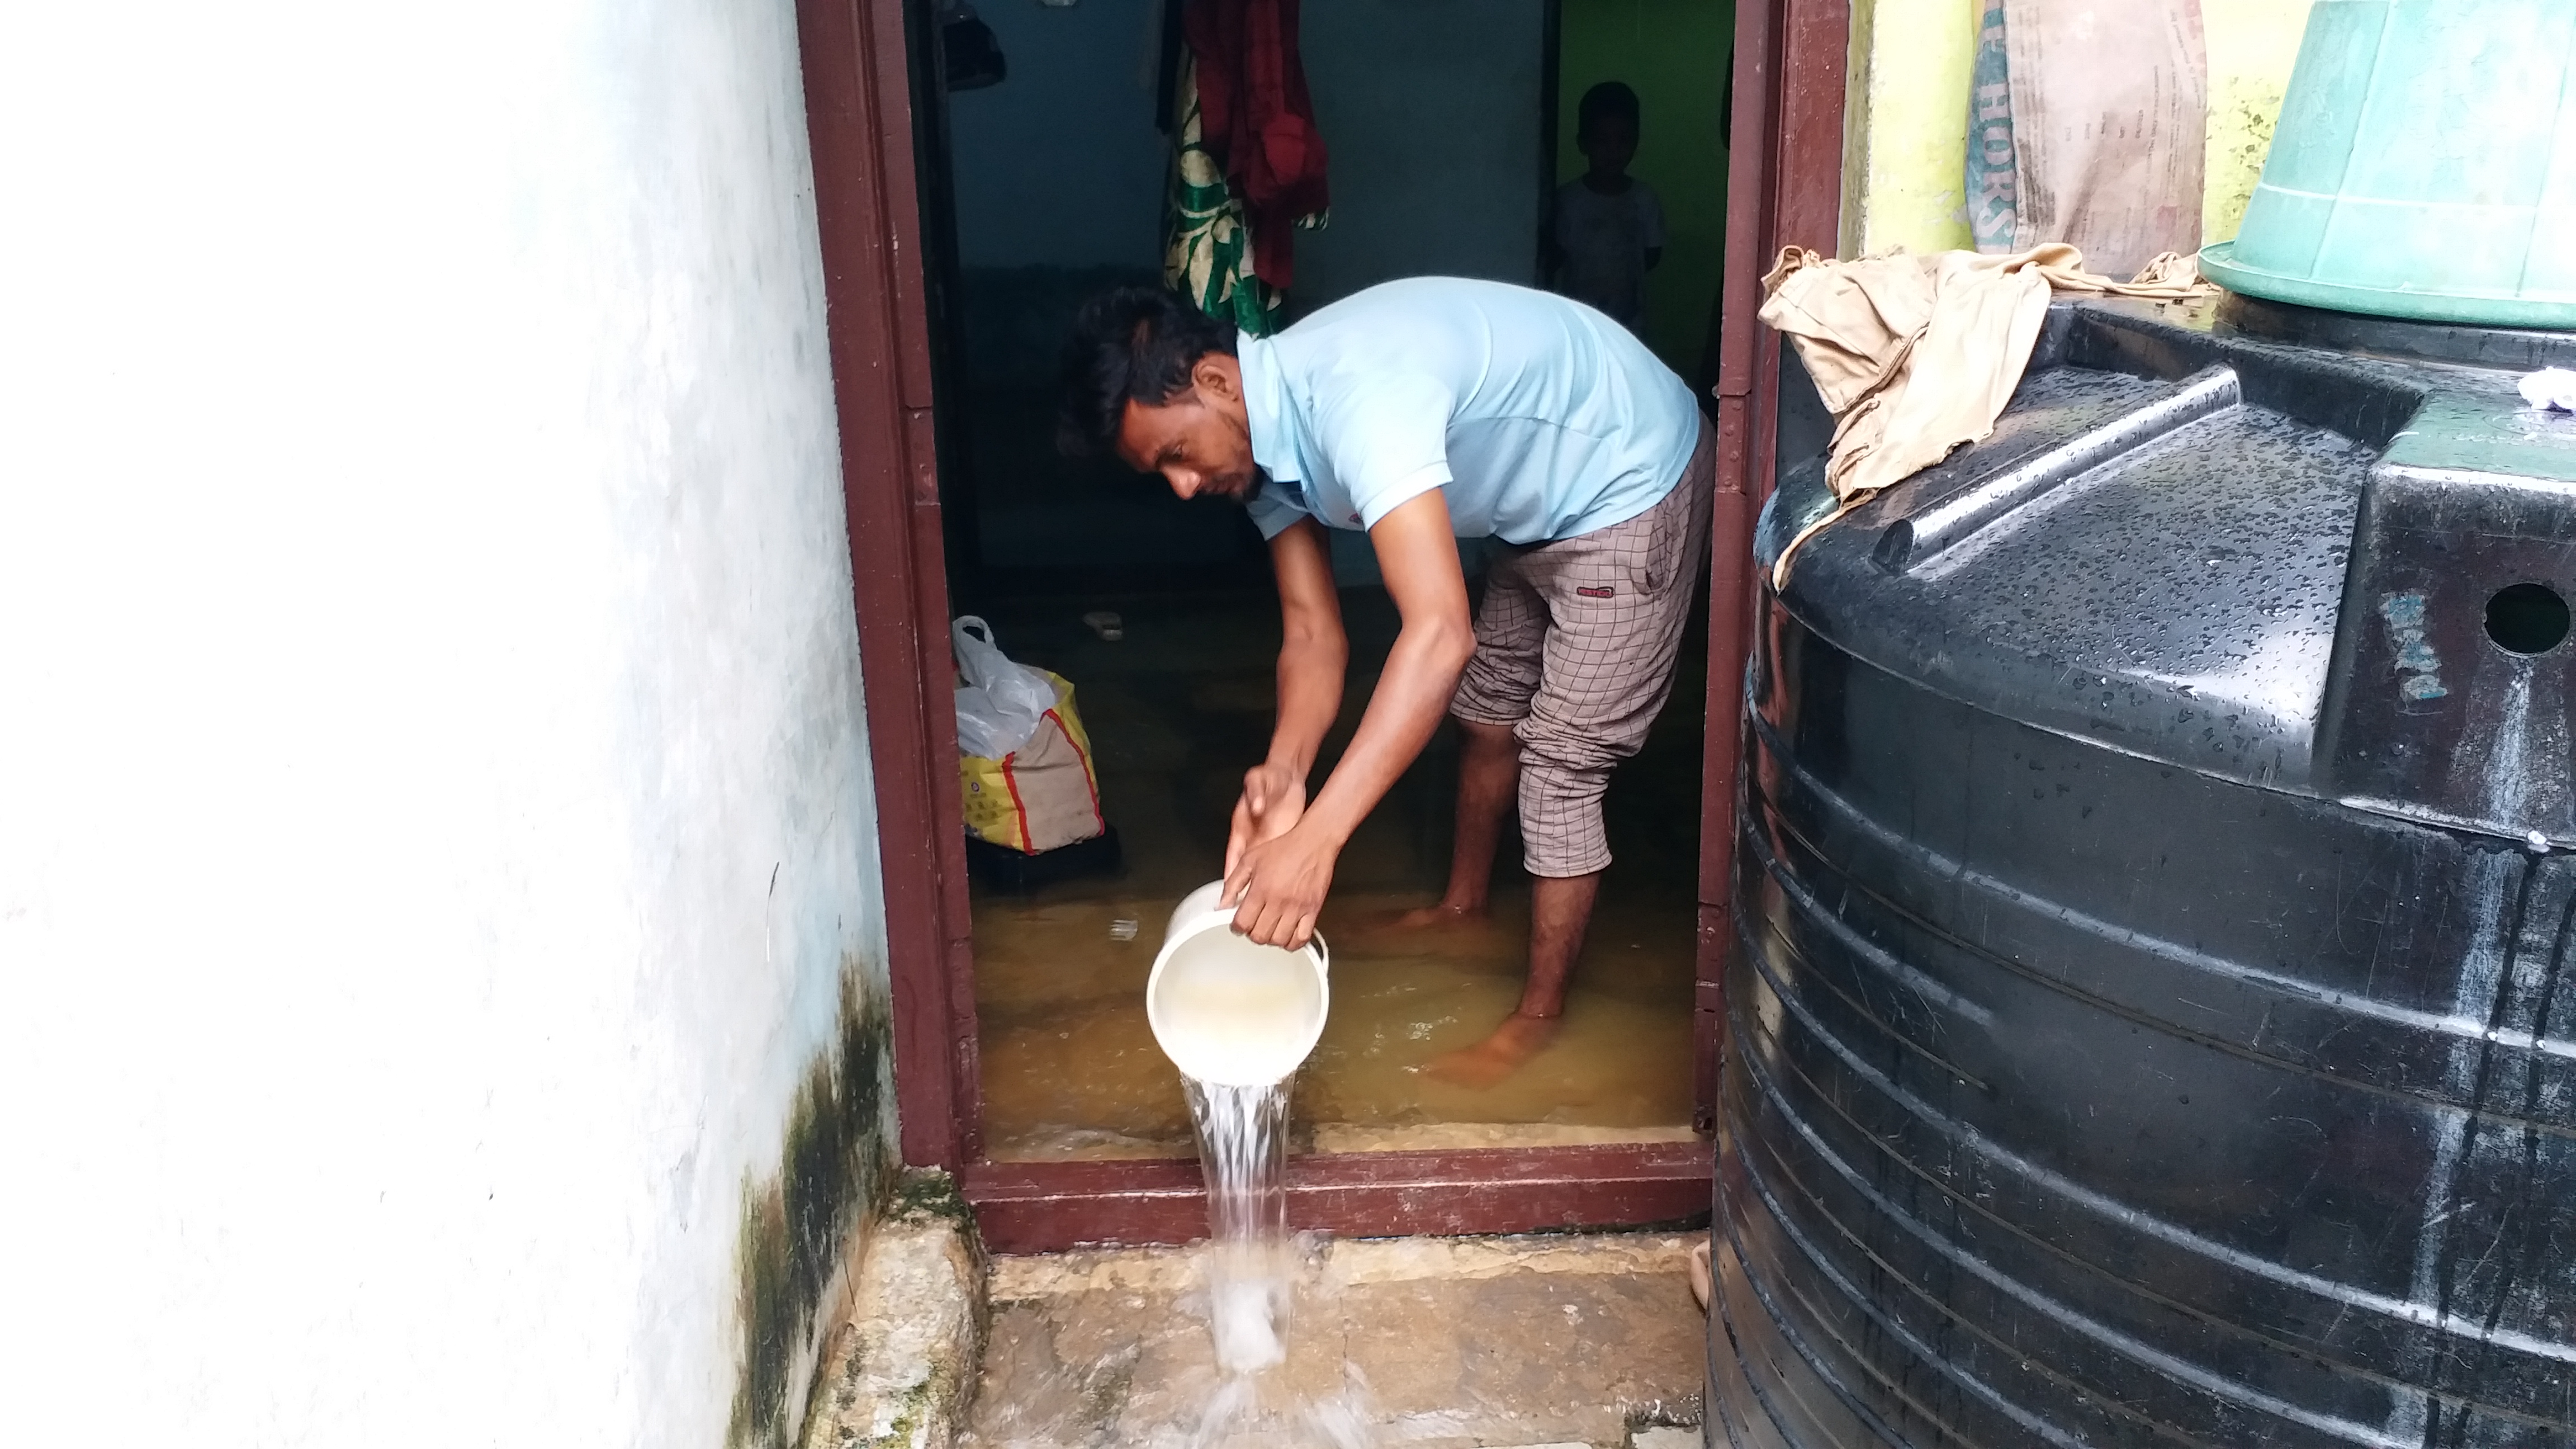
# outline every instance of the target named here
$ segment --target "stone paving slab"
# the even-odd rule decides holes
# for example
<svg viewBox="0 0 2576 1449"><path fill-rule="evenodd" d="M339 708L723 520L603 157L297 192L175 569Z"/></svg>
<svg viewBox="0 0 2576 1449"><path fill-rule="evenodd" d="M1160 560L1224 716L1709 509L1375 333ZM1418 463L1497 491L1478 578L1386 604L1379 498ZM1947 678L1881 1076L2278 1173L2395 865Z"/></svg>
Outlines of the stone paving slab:
<svg viewBox="0 0 2576 1449"><path fill-rule="evenodd" d="M1688 1288L1689 1235L1610 1234L1471 1239L1428 1238L1304 1243L1284 1365L1249 1380L1228 1380L1216 1369L1195 1250L1128 1250L995 1259L989 1280L993 1324L979 1393L963 1443L1001 1449L1187 1446L1191 1449L1352 1449L1361 1445L1430 1449L1623 1449L1638 1424L1698 1422L1704 1323Z"/></svg>

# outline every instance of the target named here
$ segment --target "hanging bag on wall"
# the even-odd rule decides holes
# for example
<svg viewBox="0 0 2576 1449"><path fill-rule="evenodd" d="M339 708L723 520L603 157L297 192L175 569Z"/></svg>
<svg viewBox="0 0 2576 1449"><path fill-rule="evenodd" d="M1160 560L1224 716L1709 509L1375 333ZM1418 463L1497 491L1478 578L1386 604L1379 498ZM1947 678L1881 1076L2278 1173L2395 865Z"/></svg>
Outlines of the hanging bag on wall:
<svg viewBox="0 0 2576 1449"><path fill-rule="evenodd" d="M962 683L956 693L963 814L968 834L990 844L1033 855L1097 837L1107 828L1100 806L1090 743L1075 706L1073 686L1058 675L1008 660L984 620L969 615L952 623L952 643Z"/></svg>
<svg viewBox="0 0 2576 1449"><path fill-rule="evenodd" d="M2015 254L2058 241L2071 244L2102 274L2128 277L2165 253L2195 255L2201 243L2208 99L2208 55L2200 0L2127 0L2123 3L2066 4L2059 0L1995 0L1985 6L1971 99L1968 217L1980 251ZM2008 180L1996 172L2007 154L2014 172Z"/></svg>

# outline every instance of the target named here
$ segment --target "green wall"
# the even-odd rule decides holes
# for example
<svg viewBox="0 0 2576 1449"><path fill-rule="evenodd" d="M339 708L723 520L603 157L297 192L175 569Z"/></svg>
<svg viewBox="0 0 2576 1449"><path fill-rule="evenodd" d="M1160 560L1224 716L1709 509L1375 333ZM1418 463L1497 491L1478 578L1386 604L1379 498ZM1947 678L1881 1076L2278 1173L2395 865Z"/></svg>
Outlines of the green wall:
<svg viewBox="0 0 2576 1449"><path fill-rule="evenodd" d="M1659 355L1686 378L1695 376L1705 348L1723 255L1726 164L1719 137L1734 19L1734 0L1561 0L1558 180L1580 176L1586 164L1572 142L1577 103L1584 90L1603 80L1623 80L1641 97L1641 145L1631 173L1654 187L1665 209L1669 241L1662 262L1649 278L1646 338Z"/></svg>

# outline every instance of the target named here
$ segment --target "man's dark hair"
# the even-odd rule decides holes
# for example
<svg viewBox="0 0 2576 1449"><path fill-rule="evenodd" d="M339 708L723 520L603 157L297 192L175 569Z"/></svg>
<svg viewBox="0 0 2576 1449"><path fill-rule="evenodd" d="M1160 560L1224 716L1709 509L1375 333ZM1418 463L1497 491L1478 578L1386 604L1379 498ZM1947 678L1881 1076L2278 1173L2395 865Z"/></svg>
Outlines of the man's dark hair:
<svg viewBox="0 0 2576 1449"><path fill-rule="evenodd" d="M1617 81L1604 81L1589 88L1578 102L1577 135L1579 141L1599 121L1607 119L1624 119L1634 128L1641 126L1639 97L1628 85Z"/></svg>
<svg viewBox="0 0 2576 1449"><path fill-rule="evenodd" d="M1231 324L1205 313L1175 291L1146 287L1123 287L1094 298L1082 308L1064 354L1058 429L1058 448L1071 455L1101 454L1113 450L1129 401L1160 407L1189 390L1194 366L1209 353L1235 354L1237 333Z"/></svg>

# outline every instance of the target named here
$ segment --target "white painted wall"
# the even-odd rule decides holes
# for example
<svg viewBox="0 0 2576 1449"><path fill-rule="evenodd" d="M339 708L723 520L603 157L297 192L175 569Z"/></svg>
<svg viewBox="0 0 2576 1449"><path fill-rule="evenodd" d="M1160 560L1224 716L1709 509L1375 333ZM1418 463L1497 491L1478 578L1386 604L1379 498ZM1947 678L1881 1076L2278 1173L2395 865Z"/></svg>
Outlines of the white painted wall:
<svg viewBox="0 0 2576 1449"><path fill-rule="evenodd" d="M0 9L0 827L0 1443L232 1446L719 1445L739 1355L735 1254L745 1186L773 1174L793 1086L830 1037L843 962L882 991L882 927L806 136L788 0L460 0L438 5L141 2Z"/></svg>

